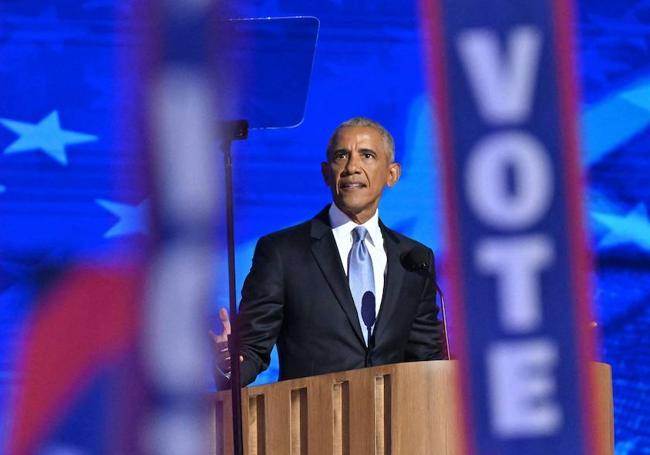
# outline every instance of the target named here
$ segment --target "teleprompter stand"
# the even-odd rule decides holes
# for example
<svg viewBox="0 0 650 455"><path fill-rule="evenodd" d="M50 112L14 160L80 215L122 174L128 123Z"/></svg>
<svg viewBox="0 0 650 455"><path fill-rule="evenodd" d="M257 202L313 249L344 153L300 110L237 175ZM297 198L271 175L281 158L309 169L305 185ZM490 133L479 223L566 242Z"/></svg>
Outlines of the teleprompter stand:
<svg viewBox="0 0 650 455"><path fill-rule="evenodd" d="M224 156L224 164L226 199L227 246L228 256L229 298L229 311L232 323L232 331L228 339L228 347L230 354L232 402L234 455L243 455L242 421L241 410L241 383L239 363L239 344L238 327L234 317L237 313L235 270L234 216L234 206L232 168L232 141L237 140L245 140L248 136L248 123L245 119L237 121L226 121L221 123L220 134Z"/></svg>
<svg viewBox="0 0 650 455"><path fill-rule="evenodd" d="M284 17L286 18L236 19L221 22L219 26L216 64L216 78L220 119L246 119L218 121L221 147L224 154L229 288L229 309L232 331L228 339L228 345L230 354L233 430L233 455L243 455L240 355L240 337L237 319L237 305L235 273L234 207L232 141L247 139L249 129L288 128L298 126L303 120L320 21L313 17Z"/></svg>

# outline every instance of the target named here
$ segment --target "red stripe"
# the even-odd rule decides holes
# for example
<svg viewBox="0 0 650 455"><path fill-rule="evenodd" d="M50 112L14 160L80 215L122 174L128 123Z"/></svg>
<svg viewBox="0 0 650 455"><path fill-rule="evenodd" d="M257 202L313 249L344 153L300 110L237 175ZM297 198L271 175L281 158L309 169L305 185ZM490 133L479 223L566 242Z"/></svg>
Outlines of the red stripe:
<svg viewBox="0 0 650 455"><path fill-rule="evenodd" d="M441 157L443 165L443 180L445 209L446 213L445 236L447 242L445 272L450 287L448 300L452 305L451 319L455 332L454 338L457 348L460 369L458 377L457 398L462 413L465 429L459 429L460 434L470 435L472 426L472 410L467 397L471 396L469 357L467 342L467 325L465 304L462 285L461 246L456 188L453 135L451 121L449 117L450 111L448 92L447 65L444 47L444 26L440 0L420 0L420 7L426 47L429 79L433 86L434 103L438 119ZM475 453L474 438L461 438L461 453L470 454ZM431 30L427 30L426 26L431 26Z"/></svg>
<svg viewBox="0 0 650 455"><path fill-rule="evenodd" d="M557 65L561 135L565 166L564 182L567 196L567 211L569 242L569 259L572 263L571 272L571 280L576 303L576 315L575 326L577 334L577 349L580 366L580 389L583 417L583 430L586 443L585 454L599 453L593 435L595 413L593 394L595 389L591 372L588 368L588 361L594 359L594 350L595 340L589 325L592 319L592 295L588 272L592 269L593 262L585 234L585 212L582 197L582 190L586 185L586 180L583 175L579 151L578 113L577 108L578 93L574 59L576 48L574 37L575 21L572 1L564 0L553 0L553 16Z"/></svg>
<svg viewBox="0 0 650 455"><path fill-rule="evenodd" d="M26 344L21 361L20 375L23 379L23 385L15 397L9 453L19 455L32 453L62 418L85 384L89 383L98 368L116 359L133 344L136 332L139 273L132 269L77 268L70 273L46 295L28 331Z"/></svg>

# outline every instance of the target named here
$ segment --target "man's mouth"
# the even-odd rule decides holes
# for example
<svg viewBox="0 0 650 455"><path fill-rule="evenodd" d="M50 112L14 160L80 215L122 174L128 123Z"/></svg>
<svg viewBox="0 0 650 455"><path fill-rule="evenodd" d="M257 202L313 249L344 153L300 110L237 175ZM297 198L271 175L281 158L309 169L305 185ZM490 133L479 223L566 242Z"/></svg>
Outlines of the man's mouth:
<svg viewBox="0 0 650 455"><path fill-rule="evenodd" d="M345 190L351 190L364 188L367 186L363 183L359 182L341 182L339 185L340 189Z"/></svg>

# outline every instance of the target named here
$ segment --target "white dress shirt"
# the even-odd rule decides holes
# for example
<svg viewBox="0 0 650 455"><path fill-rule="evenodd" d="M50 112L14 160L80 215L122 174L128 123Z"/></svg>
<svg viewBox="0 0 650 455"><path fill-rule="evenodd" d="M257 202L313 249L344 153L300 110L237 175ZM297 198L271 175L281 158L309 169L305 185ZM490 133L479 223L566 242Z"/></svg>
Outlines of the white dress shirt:
<svg viewBox="0 0 650 455"><path fill-rule="evenodd" d="M376 299L375 310L378 315L383 295L384 283L386 270L387 260L382 233L378 223L378 210L370 219L361 225L365 227L368 233L365 239L365 243L372 260ZM360 226L354 222L333 203L332 203L329 210L329 216L335 241L337 246L343 267L347 277L348 273L348 259L353 243L353 237L352 232L355 227Z"/></svg>

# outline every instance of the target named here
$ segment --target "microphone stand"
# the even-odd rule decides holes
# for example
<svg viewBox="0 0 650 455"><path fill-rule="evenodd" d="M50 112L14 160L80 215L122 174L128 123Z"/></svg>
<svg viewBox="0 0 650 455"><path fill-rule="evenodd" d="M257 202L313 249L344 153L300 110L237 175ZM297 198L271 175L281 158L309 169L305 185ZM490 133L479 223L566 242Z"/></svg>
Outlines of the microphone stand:
<svg viewBox="0 0 650 455"><path fill-rule="evenodd" d="M220 136L224 158L226 202L227 240L229 287L229 309L231 324L231 333L228 338L228 346L230 354L231 370L231 391L233 426L233 443L234 455L243 455L243 441L241 403L241 391L239 331L236 317L237 311L235 272L234 212L232 168L232 141L237 140L245 140L248 136L248 122L244 119L234 121L224 121L220 123Z"/></svg>
<svg viewBox="0 0 650 455"><path fill-rule="evenodd" d="M437 293L440 297L441 304L440 308L441 308L443 326L444 328L445 342L446 360L451 360L450 353L448 330L446 311L446 307L444 298L444 294L436 282L435 284Z"/></svg>

